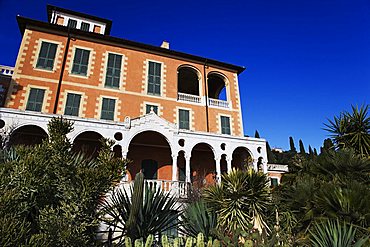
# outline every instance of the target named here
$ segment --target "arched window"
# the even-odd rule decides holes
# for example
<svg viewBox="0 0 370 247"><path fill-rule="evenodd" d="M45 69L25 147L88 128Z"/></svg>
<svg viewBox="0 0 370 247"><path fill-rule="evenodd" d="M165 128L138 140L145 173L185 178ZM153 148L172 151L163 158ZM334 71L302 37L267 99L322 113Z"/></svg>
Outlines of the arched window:
<svg viewBox="0 0 370 247"><path fill-rule="evenodd" d="M208 75L208 81L207 79L208 88L208 97L214 99L224 100L227 101L226 86L226 78L219 74L210 72Z"/></svg>
<svg viewBox="0 0 370 247"><path fill-rule="evenodd" d="M199 76L196 70L190 67L186 66L183 66L178 69L178 92L181 93L195 95L199 96Z"/></svg>

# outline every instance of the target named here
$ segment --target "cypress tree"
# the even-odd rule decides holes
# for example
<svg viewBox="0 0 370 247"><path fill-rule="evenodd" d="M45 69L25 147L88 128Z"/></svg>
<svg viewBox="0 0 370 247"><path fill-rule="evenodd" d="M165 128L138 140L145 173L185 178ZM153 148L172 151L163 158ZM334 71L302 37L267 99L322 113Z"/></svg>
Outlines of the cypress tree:
<svg viewBox="0 0 370 247"><path fill-rule="evenodd" d="M334 145L331 139L330 138L326 138L328 139L325 139L323 143L323 147L319 148L321 149L321 153L324 153L334 149Z"/></svg>
<svg viewBox="0 0 370 247"><path fill-rule="evenodd" d="M306 153L305 150L304 145L301 139L300 138L299 143L300 154L305 154Z"/></svg>
<svg viewBox="0 0 370 247"><path fill-rule="evenodd" d="M309 145L309 153L310 155L314 154L312 147Z"/></svg>
<svg viewBox="0 0 370 247"><path fill-rule="evenodd" d="M274 164L272 163L276 163L276 158L273 152L272 151L270 146L268 142L266 142L266 143L267 154L268 162Z"/></svg>
<svg viewBox="0 0 370 247"><path fill-rule="evenodd" d="M260 136L258 130L256 130L255 133L255 138L260 138Z"/></svg>
<svg viewBox="0 0 370 247"><path fill-rule="evenodd" d="M296 153L296 150L294 142L293 137L290 136L289 138L290 146L290 151Z"/></svg>
<svg viewBox="0 0 370 247"><path fill-rule="evenodd" d="M316 148L314 148L314 155L317 156L318 156L318 154Z"/></svg>

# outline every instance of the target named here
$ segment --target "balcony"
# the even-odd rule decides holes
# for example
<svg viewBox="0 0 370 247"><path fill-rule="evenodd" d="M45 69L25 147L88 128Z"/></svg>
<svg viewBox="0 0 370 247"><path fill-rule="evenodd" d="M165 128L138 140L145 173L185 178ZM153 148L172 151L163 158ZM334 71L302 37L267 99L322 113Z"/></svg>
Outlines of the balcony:
<svg viewBox="0 0 370 247"><path fill-rule="evenodd" d="M178 93L177 99L178 101L189 102L199 104L203 103L202 102L202 98L200 96L196 95L187 94L183 93Z"/></svg>
<svg viewBox="0 0 370 247"><path fill-rule="evenodd" d="M213 106L221 108L229 108L229 102L227 101L216 99L209 98L208 100L209 106Z"/></svg>
<svg viewBox="0 0 370 247"><path fill-rule="evenodd" d="M160 180L151 179L146 179L145 182L150 188L154 188L156 189L160 188L163 192L169 193L173 196L179 198L187 198L187 195L190 184L187 183L183 181ZM121 182L119 186L119 187L124 189L129 193L131 192L130 189L133 185L134 181L131 181L127 182Z"/></svg>
<svg viewBox="0 0 370 247"><path fill-rule="evenodd" d="M0 75L8 76L12 76L14 72L14 67L12 67L0 65Z"/></svg>

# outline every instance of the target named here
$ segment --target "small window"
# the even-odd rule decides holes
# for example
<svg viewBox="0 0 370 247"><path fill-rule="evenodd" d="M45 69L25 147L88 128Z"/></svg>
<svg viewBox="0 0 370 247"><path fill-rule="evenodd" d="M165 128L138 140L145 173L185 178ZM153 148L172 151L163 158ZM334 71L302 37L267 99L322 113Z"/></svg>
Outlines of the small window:
<svg viewBox="0 0 370 247"><path fill-rule="evenodd" d="M161 63L160 63L149 61L148 67L149 65L148 72L148 88L147 90L148 94L156 95L160 95L161 93Z"/></svg>
<svg viewBox="0 0 370 247"><path fill-rule="evenodd" d="M179 109L179 128L181 129L185 129L189 130L190 129L189 118L189 110L187 110Z"/></svg>
<svg viewBox="0 0 370 247"><path fill-rule="evenodd" d="M82 49L76 48L73 62L72 73L74 74L86 76L87 74L88 64L90 51Z"/></svg>
<svg viewBox="0 0 370 247"><path fill-rule="evenodd" d="M103 98L102 104L101 119L112 120L114 120L115 106L115 99Z"/></svg>
<svg viewBox="0 0 370 247"><path fill-rule="evenodd" d="M41 112L44 98L45 91L46 90L42 89L31 88L29 95L27 104L26 109L27 110Z"/></svg>
<svg viewBox="0 0 370 247"><path fill-rule="evenodd" d="M154 105L147 104L146 107L146 114L150 113L151 111L152 108L153 110L157 115L158 113L158 106Z"/></svg>
<svg viewBox="0 0 370 247"><path fill-rule="evenodd" d="M230 118L225 116L221 116L221 133L224 134L229 134L229 135L231 134L230 127Z"/></svg>
<svg viewBox="0 0 370 247"><path fill-rule="evenodd" d="M108 56L108 61L106 75L105 86L110 87L119 88L120 78L121 71L122 55L110 54Z"/></svg>
<svg viewBox="0 0 370 247"><path fill-rule="evenodd" d="M65 115L78 116L79 114L79 110L81 98L81 95L72 93L68 93L67 95L67 99L65 109Z"/></svg>
<svg viewBox="0 0 370 247"><path fill-rule="evenodd" d="M49 70L53 70L55 55L56 57L57 44L55 44L47 42L42 41L41 47L38 58L36 66L36 68L39 68Z"/></svg>
<svg viewBox="0 0 370 247"><path fill-rule="evenodd" d="M69 19L68 22L67 26L70 28L76 28L77 26L77 21L72 19Z"/></svg>
<svg viewBox="0 0 370 247"><path fill-rule="evenodd" d="M270 178L271 187L277 187L279 183L278 184L278 179L276 178Z"/></svg>
<svg viewBox="0 0 370 247"><path fill-rule="evenodd" d="M84 31L89 31L90 29L90 24L85 22L82 22L81 24L81 28L80 29Z"/></svg>

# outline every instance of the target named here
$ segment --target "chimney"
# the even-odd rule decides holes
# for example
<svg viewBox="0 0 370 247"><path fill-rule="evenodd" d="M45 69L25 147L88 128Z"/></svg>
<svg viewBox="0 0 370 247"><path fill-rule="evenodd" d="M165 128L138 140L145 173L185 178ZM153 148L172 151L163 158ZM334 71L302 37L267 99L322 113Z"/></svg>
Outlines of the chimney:
<svg viewBox="0 0 370 247"><path fill-rule="evenodd" d="M163 41L160 47L162 48L169 49L170 44L169 43L168 41Z"/></svg>

